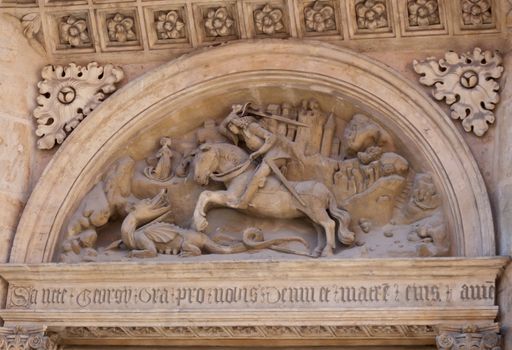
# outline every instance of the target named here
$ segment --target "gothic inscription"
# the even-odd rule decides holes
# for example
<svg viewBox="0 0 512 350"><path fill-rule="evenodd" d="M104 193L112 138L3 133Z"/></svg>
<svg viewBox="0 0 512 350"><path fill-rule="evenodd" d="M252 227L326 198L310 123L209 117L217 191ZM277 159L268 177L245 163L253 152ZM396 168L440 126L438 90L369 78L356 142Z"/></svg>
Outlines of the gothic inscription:
<svg viewBox="0 0 512 350"><path fill-rule="evenodd" d="M40 287L22 286L10 286L8 308L17 309L78 309L97 310L126 308L158 309L165 308L169 310L231 308L238 309L295 308L300 307L305 309L322 307L343 308L391 306L416 307L444 306L453 304L490 305L494 304L495 288L493 281L473 284L459 283L401 282L384 281L372 283L357 282L324 284L308 283L267 284L261 283L236 283L236 285L198 284L141 286L116 285L101 287L44 286Z"/></svg>

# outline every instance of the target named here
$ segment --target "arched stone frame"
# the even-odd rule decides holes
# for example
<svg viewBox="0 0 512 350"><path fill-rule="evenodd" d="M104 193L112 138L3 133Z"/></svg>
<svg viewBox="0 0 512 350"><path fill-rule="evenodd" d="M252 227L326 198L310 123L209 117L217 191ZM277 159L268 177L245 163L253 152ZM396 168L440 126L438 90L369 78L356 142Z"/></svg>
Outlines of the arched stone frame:
<svg viewBox="0 0 512 350"><path fill-rule="evenodd" d="M488 198L483 180L469 149L450 120L431 98L396 72L364 56L326 44L267 40L250 42L235 43L183 56L150 72L130 83L107 100L84 121L63 144L39 180L22 215L11 254L11 263L31 263L48 262L52 260L62 226L67 216L94 183L98 181L105 167L113 161L120 150L145 126L169 115L186 105L191 97L197 98L219 87L232 88L250 83L259 86L274 84L284 84L340 94L364 102L367 106L383 112L392 128L397 128L407 137L407 141L422 153L440 181L450 215L450 228L453 233L454 254L460 256L491 256L495 254L493 222Z"/></svg>

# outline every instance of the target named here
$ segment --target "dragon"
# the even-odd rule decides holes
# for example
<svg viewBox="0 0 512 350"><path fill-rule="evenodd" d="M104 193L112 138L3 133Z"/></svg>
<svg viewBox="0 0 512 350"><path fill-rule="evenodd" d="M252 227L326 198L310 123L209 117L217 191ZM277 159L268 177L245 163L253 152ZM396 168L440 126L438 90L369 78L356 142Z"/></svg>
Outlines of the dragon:
<svg viewBox="0 0 512 350"><path fill-rule="evenodd" d="M299 237L286 237L277 239L265 240L260 229L252 227L243 230L242 241L226 245L218 243L204 233L180 227L174 224L162 221L171 211L167 201L167 190L162 190L154 198L141 200L135 204L132 211L126 216L121 226L121 239L114 242L108 246L107 250L120 247L123 243L130 251L129 257L146 258L155 257L159 254L178 255L182 257L198 256L204 253L223 254L229 254L245 252L251 250L272 249L281 252L304 255L308 255L302 252L280 247L282 243L298 242L308 247L307 241Z"/></svg>

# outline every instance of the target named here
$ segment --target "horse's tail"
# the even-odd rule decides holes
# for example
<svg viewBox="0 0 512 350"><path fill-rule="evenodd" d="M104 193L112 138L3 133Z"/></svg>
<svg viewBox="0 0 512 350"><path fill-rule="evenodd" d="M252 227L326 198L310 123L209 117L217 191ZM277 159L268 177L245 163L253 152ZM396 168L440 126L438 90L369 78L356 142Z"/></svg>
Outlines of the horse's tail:
<svg viewBox="0 0 512 350"><path fill-rule="evenodd" d="M329 202L329 213L337 222L337 230L338 238L342 244L350 245L354 242L355 238L355 234L348 229L351 219L350 214L346 210L338 208L337 203L333 195L330 193Z"/></svg>

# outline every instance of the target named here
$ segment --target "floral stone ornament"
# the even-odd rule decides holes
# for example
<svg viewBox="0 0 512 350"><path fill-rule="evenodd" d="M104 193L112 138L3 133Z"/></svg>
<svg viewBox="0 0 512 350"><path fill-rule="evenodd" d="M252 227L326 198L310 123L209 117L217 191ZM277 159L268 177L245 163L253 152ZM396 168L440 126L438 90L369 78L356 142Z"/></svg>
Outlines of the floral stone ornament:
<svg viewBox="0 0 512 350"><path fill-rule="evenodd" d="M33 113L37 121L36 135L40 137L37 143L39 149L52 149L56 143L61 144L65 138L81 121L85 117L105 99L106 95L116 91L116 85L124 76L122 69L109 64L102 67L95 62L91 62L85 67L78 66L72 63L67 66L55 66L49 65L43 68L42 75L43 80L38 83L39 93L37 100L38 106Z"/></svg>
<svg viewBox="0 0 512 350"><path fill-rule="evenodd" d="M462 5L462 14L463 20L465 25L477 25L488 24L492 23L492 17L490 0L463 0Z"/></svg>
<svg viewBox="0 0 512 350"><path fill-rule="evenodd" d="M356 12L357 24L359 29L365 29L373 31L379 28L383 28L388 26L386 3L385 0L357 0L355 8Z"/></svg>
<svg viewBox="0 0 512 350"><path fill-rule="evenodd" d="M304 10L305 23L307 31L315 32L319 32L319 33L336 29L336 25L334 17L334 11L333 7L323 3L317 0L312 6L307 6Z"/></svg>
<svg viewBox="0 0 512 350"><path fill-rule="evenodd" d="M221 7L219 8L212 8L208 9L204 25L206 30L207 36L212 37L222 37L226 36L233 35L233 29L234 21L230 15L228 9L225 7Z"/></svg>
<svg viewBox="0 0 512 350"><path fill-rule="evenodd" d="M271 35L277 32L283 32L284 26L283 21L282 23L283 14L282 10L278 8L273 8L270 4L266 4L263 8L258 10L254 11L254 22L258 33L262 33L267 35Z"/></svg>
<svg viewBox="0 0 512 350"><path fill-rule="evenodd" d="M499 100L499 85L496 80L501 77L503 70L501 57L497 52L483 51L476 47L473 52L460 55L454 52L447 52L444 59L438 61L433 57L419 62L415 60L413 64L415 71L423 76L418 81L427 86L435 86L431 94L438 100L445 98L446 103L451 106L451 118L456 119L461 119L465 131L472 132L478 136L483 136L488 129L488 123L492 124L495 119L493 111Z"/></svg>
<svg viewBox="0 0 512 350"><path fill-rule="evenodd" d="M180 17L178 11L174 10L171 10L167 12L161 12L156 15L156 21L155 23L157 34L158 39L162 40L173 39L177 39L185 37L185 25L183 21Z"/></svg>
<svg viewBox="0 0 512 350"><path fill-rule="evenodd" d="M60 38L62 44L66 44L72 47L78 47L89 46L91 42L88 31L86 19L79 18L71 15L62 18L59 27Z"/></svg>
<svg viewBox="0 0 512 350"><path fill-rule="evenodd" d="M122 43L128 41L132 41L136 40L136 35L134 31L134 18L117 13L111 18L107 19L108 38L112 42L118 42Z"/></svg>
<svg viewBox="0 0 512 350"><path fill-rule="evenodd" d="M433 25L440 24L439 9L438 0L408 0L407 4L409 25L412 26L428 26Z"/></svg>

